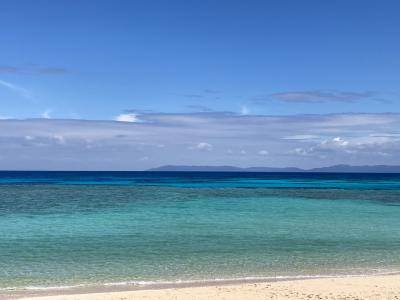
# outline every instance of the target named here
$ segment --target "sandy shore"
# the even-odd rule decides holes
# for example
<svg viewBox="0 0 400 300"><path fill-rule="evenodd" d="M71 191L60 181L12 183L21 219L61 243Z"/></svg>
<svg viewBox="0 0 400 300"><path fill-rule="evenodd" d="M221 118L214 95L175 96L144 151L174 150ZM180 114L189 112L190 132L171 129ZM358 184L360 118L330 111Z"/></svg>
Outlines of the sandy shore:
<svg viewBox="0 0 400 300"><path fill-rule="evenodd" d="M386 276L346 277L338 278L328 278L273 282L237 284L213 286L174 288L132 291L65 295L24 298L35 300L41 299L46 300L74 300L78 299L85 300L184 300L188 299L199 300L224 300L228 299L237 300L294 299L393 299L400 299L400 275L388 275Z"/></svg>

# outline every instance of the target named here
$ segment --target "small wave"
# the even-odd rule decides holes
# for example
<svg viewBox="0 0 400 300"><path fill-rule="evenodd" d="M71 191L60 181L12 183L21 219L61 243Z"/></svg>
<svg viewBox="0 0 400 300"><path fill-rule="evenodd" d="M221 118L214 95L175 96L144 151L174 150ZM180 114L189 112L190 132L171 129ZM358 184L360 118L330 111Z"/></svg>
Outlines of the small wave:
<svg viewBox="0 0 400 300"><path fill-rule="evenodd" d="M180 286L184 285L188 286L193 285L211 285L215 283L222 284L246 283L268 281L283 281L292 280L311 279L326 278L349 277L375 276L394 275L400 275L400 271L384 271L380 272L363 274L332 274L302 275L263 276L254 276L234 278L219 278L207 279L185 280L151 280L147 281L143 280L135 280L115 282L96 283L88 284L65 285L55 286L33 286L0 288L0 292L2 290L12 291L23 290L29 291L70 289L85 288L108 287L117 287L126 286L142 288L143 287L161 286L165 287L172 286Z"/></svg>
<svg viewBox="0 0 400 300"><path fill-rule="evenodd" d="M0 290L12 291L21 290L28 290L26 291L33 290L50 290L67 289L71 289L83 287L86 287L87 285L82 284L79 284L75 285L70 285L50 286L34 286L16 287L12 287L0 288Z"/></svg>
<svg viewBox="0 0 400 300"><path fill-rule="evenodd" d="M162 280L148 281L130 281L114 282L104 283L103 286L121 286L128 285L134 286L169 285L200 284L215 283L213 282L219 283L241 282L254 281L283 280L298 279L321 278L327 278L335 276L333 275L298 275L294 276L277 276L255 277L228 278L201 279L197 280L180 280L166 281Z"/></svg>

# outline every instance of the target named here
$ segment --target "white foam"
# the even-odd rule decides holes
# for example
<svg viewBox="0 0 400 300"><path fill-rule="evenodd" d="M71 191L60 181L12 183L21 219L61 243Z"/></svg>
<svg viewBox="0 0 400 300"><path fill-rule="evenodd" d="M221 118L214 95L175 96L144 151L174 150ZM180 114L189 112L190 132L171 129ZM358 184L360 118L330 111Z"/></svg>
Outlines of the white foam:
<svg viewBox="0 0 400 300"><path fill-rule="evenodd" d="M120 286L146 287L150 286L175 285L207 284L218 283L250 282L255 281L281 281L290 280L313 279L323 278L346 277L357 277L379 275L391 275L400 274L400 271L381 271L381 272L362 274L332 274L302 275L291 275L269 276L254 276L234 278L215 278L209 279L187 280L158 280L150 281L138 280L114 282L110 282L95 284L97 283L89 284L66 285L60 286L36 286L14 287L0 288L0 290L48 290L71 289L103 286L107 287Z"/></svg>
<svg viewBox="0 0 400 300"><path fill-rule="evenodd" d="M57 286L34 286L16 287L12 287L0 288L0 290L42 290L67 289L72 289L81 287L85 287L85 285L81 284L77 285L73 285Z"/></svg>

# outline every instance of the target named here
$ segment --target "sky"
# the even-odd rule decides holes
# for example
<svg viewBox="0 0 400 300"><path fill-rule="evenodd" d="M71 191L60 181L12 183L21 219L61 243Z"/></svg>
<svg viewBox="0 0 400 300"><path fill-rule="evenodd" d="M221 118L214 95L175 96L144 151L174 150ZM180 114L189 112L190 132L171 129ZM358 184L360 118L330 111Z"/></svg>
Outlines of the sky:
<svg viewBox="0 0 400 300"><path fill-rule="evenodd" d="M400 164L400 84L400 2L388 0L379 1L359 0L316 1L309 0L243 1L145 0L122 1L0 0L0 169L70 170L141 170L167 164L297 167L308 168L339 164Z"/></svg>

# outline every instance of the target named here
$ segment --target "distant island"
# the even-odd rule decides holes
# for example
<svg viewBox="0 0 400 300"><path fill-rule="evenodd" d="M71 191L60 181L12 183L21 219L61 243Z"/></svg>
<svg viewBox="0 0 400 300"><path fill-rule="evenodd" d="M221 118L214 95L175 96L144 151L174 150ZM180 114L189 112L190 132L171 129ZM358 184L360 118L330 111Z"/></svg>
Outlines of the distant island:
<svg viewBox="0 0 400 300"><path fill-rule="evenodd" d="M315 172L338 173L400 173L400 166L378 165L353 166L349 165L336 165L332 166L308 169L305 169L293 167L278 168L272 167L250 167L244 168L232 166L198 166L176 165L166 165L160 167L148 169L147 171L168 172Z"/></svg>

